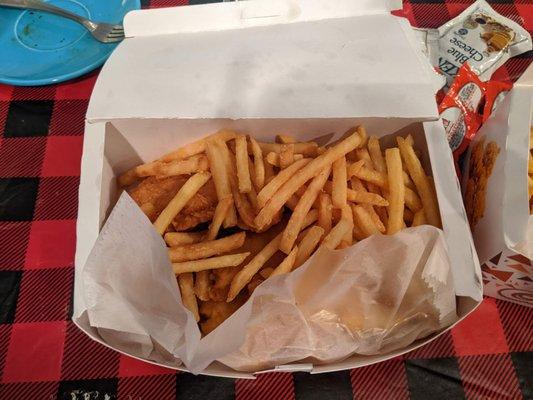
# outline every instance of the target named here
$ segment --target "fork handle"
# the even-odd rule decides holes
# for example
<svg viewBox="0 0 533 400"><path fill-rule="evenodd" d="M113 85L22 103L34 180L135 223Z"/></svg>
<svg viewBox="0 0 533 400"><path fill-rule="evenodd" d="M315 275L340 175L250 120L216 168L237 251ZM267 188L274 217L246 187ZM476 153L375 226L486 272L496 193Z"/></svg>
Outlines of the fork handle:
<svg viewBox="0 0 533 400"><path fill-rule="evenodd" d="M40 0L0 0L0 6L4 6L12 8L27 9L33 9L47 12L61 16L75 21L85 26L88 20L76 14L50 4L44 2Z"/></svg>

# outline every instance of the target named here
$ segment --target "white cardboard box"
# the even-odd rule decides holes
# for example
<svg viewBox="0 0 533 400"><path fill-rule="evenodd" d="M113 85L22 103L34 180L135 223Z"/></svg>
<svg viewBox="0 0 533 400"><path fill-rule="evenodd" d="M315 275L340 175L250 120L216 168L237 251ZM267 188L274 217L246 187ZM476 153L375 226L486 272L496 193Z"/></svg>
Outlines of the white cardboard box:
<svg viewBox="0 0 533 400"><path fill-rule="evenodd" d="M270 139L281 129L288 134L303 132L314 136L331 132L338 138L347 128L363 123L370 134L383 136L400 131L414 133L429 148L423 162L431 167L435 181L456 290L459 319L463 318L478 305L482 297L479 265L469 230L451 157L434 101L435 83L433 70L418 48L416 40L407 21L390 15L390 10L401 7L401 1L301 0L285 1L254 1L131 12L125 19L126 40L117 48L102 70L92 95L86 121L79 199L73 321L94 340L107 345L98 332L89 325L85 311L82 275L85 262L103 224L117 198L115 177L135 164L153 159L195 137L202 136L223 127L239 129L263 139ZM434 339L440 332L393 353L380 356L356 356L328 365L295 364L276 367L281 371L305 371L317 373L353 368L385 360L416 348ZM204 374L231 377L254 377L213 363Z"/></svg>
<svg viewBox="0 0 533 400"><path fill-rule="evenodd" d="M527 183L530 130L533 125L533 66L530 66L516 83L511 91L476 135L475 139L471 144L465 162L467 167L472 148L480 141L496 142L500 150L493 172L488 181L484 215L473 229L473 235L479 258L483 266L484 293L490 296L533 307L533 268L531 264L533 257L533 216L530 215ZM465 187L470 172L467 168L463 182Z"/></svg>

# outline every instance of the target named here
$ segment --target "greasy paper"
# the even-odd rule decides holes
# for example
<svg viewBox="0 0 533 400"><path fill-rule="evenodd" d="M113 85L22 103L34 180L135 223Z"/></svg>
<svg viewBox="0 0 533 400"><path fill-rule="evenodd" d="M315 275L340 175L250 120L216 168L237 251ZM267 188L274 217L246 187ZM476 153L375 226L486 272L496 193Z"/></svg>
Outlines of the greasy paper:
<svg viewBox="0 0 533 400"><path fill-rule="evenodd" d="M347 249L331 251L321 249L304 265L292 273L267 280L257 288L246 304L209 335L200 340L200 333L192 315L182 304L164 242L127 193L123 193L107 221L88 259L83 272L84 294L90 323L109 344L135 356L156 361L173 359L172 365L184 364L192 373L199 373L215 360L240 371L256 371L299 360L320 364L343 359L353 354L369 355L390 352L449 325L456 320L455 295L446 247L442 231L429 226L406 229L393 236L373 236Z"/></svg>

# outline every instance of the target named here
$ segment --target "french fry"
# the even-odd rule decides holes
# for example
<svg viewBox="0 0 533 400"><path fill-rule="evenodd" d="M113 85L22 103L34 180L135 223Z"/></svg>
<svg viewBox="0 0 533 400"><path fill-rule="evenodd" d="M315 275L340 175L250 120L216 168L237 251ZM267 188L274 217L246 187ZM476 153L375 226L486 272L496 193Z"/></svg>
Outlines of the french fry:
<svg viewBox="0 0 533 400"><path fill-rule="evenodd" d="M318 215L318 226L322 227L326 235L331 231L332 227L332 202L330 196L326 193L322 192L319 196Z"/></svg>
<svg viewBox="0 0 533 400"><path fill-rule="evenodd" d="M250 137L251 149L253 155L254 163L254 168L255 182L257 186L256 190L260 191L263 187L265 183L265 168L262 151L256 140L252 137Z"/></svg>
<svg viewBox="0 0 533 400"><path fill-rule="evenodd" d="M171 163L157 163L153 169L153 171L150 171L150 175L165 176L169 176L186 175L202 171L207 171L209 168L209 163L207 158L205 155L201 154L183 160L170 162Z"/></svg>
<svg viewBox="0 0 533 400"><path fill-rule="evenodd" d="M383 218L376 210L372 204L364 203L360 203L371 216L374 222L382 234L386 232L386 228L384 224L387 219L382 220ZM357 177L353 176L350 180L352 187L357 190L357 193L366 193L367 195L378 196L383 200L383 203L377 204L381 206L385 202L388 206L388 202L380 196L374 193L367 192L367 190L364 185Z"/></svg>
<svg viewBox="0 0 533 400"><path fill-rule="evenodd" d="M200 242L206 236L205 232L168 232L164 234L164 239L167 245L171 247L176 246L191 244Z"/></svg>
<svg viewBox="0 0 533 400"><path fill-rule="evenodd" d="M313 209L309 211L305 217L304 221L302 225L302 230L306 228L317 221L318 219L318 211Z"/></svg>
<svg viewBox="0 0 533 400"><path fill-rule="evenodd" d="M194 293L193 280L193 273L185 273L178 276L178 283L180 290L183 305L192 313L197 323L200 320L197 301Z"/></svg>
<svg viewBox="0 0 533 400"><path fill-rule="evenodd" d="M245 232L241 232L216 240L212 240L169 248L168 252L171 262L179 262L195 260L207 258L212 256L230 252L243 246L246 236Z"/></svg>
<svg viewBox="0 0 533 400"><path fill-rule="evenodd" d="M189 201L208 180L210 179L211 175L209 172L199 172L189 178L185 184L180 189L174 197L160 214L154 223L155 228L162 236L164 233L168 226L174 218L185 206Z"/></svg>
<svg viewBox="0 0 533 400"><path fill-rule="evenodd" d="M225 143L221 143L221 147L222 153L225 160L229 180L234 202L240 218L247 228L255 230L254 220L255 214L255 209L248 200L247 195L240 192L238 188L238 182L235 165L236 161L235 157L229 150Z"/></svg>
<svg viewBox="0 0 533 400"><path fill-rule="evenodd" d="M272 220L272 219L299 187L322 171L327 166L332 164L335 160L356 148L362 143L361 132L361 127L357 132L353 134L314 159L305 167L296 172L270 199L255 218L255 222L258 227L267 226Z"/></svg>
<svg viewBox="0 0 533 400"><path fill-rule="evenodd" d="M415 213L423 208L419 195L409 188L405 187L404 193L405 197L405 204L407 208L408 208Z"/></svg>
<svg viewBox="0 0 533 400"><path fill-rule="evenodd" d="M312 254L320 242L320 241L324 234L324 229L314 224L307 232L297 247L298 249L295 262L294 264L294 268L297 268L306 262L307 260Z"/></svg>
<svg viewBox="0 0 533 400"><path fill-rule="evenodd" d="M413 218L412 225L410 225L414 227L427 224L427 221L424 210L422 209L415 213Z"/></svg>
<svg viewBox="0 0 533 400"><path fill-rule="evenodd" d="M206 151L206 146L208 141L217 140L225 142L236 138L236 132L229 130L221 130L216 133L194 142L187 144L187 145L167 154L160 158L160 161L167 162L178 160L182 160L189 157L202 153Z"/></svg>
<svg viewBox="0 0 533 400"><path fill-rule="evenodd" d="M347 204L342 208L341 213L341 219L344 219L352 223L352 227L353 225L353 213L350 206ZM341 242L341 246L347 247L351 246L353 243L353 229L349 229L344 236Z"/></svg>
<svg viewBox="0 0 533 400"><path fill-rule="evenodd" d="M225 198L230 197L232 193L226 163L220 144L216 141L208 141L206 148L206 152L210 165L210 170L212 171L214 184L217 195L219 201L221 201ZM230 206L223 223L224 227L229 227L237 225L237 218L235 208Z"/></svg>
<svg viewBox="0 0 533 400"><path fill-rule="evenodd" d="M437 200L420 162L411 145L401 137L397 137L398 146L403 160L407 166L409 174L413 181L420 196L423 207L429 224L437 227L441 227L440 215Z"/></svg>
<svg viewBox="0 0 533 400"><path fill-rule="evenodd" d="M402 176L402 163L399 149L395 148L391 148L385 150L385 155L387 170L389 197L387 234L391 235L401 230L404 222L403 215L404 207L405 189Z"/></svg>
<svg viewBox="0 0 533 400"><path fill-rule="evenodd" d="M354 222L361 230L366 237L370 236L374 234L379 234L380 232L378 228L374 222L371 216L362 206L358 205L352 205L352 207Z"/></svg>
<svg viewBox="0 0 533 400"><path fill-rule="evenodd" d="M299 142L294 144L294 153L302 154L306 157L315 157L317 154L318 145L314 142ZM269 152L281 153L282 147L284 145L277 143L270 143L258 142L258 144L261 148L264 153L271 153Z"/></svg>
<svg viewBox="0 0 533 400"><path fill-rule="evenodd" d="M378 194L368 192L365 187L364 191L361 189L355 190L347 188L347 201L363 204L368 204L378 206L388 206L388 201ZM324 187L325 192L331 195L333 186L332 182L327 181Z"/></svg>
<svg viewBox="0 0 533 400"><path fill-rule="evenodd" d="M295 159L294 156L294 144L282 144L280 153L279 154L279 167L282 169L286 168L293 163Z"/></svg>
<svg viewBox="0 0 533 400"><path fill-rule="evenodd" d="M282 186L299 170L303 167L311 162L311 159L306 158L295 162L290 166L280 171L270 182L266 184L263 188L258 194L257 199L260 208L264 207L267 203Z"/></svg>
<svg viewBox="0 0 533 400"><path fill-rule="evenodd" d="M368 140L368 151L371 159L373 163L375 169L379 172L384 173L387 171L384 157L383 156L380 145L378 137L371 136Z"/></svg>
<svg viewBox="0 0 533 400"><path fill-rule="evenodd" d="M268 243L258 254L233 277L228 294L227 302L231 302L250 281L253 277L263 266L278 250L281 239L281 234L278 234L275 238Z"/></svg>
<svg viewBox="0 0 533 400"><path fill-rule="evenodd" d="M282 144L286 144L297 143L297 140L292 136L283 134L279 134L277 135L276 136L276 142Z"/></svg>
<svg viewBox="0 0 533 400"><path fill-rule="evenodd" d="M268 183L274 178L276 174L274 170L274 166L269 163L266 158L263 161L264 172L265 174L265 179L264 184L266 184Z"/></svg>
<svg viewBox="0 0 533 400"><path fill-rule="evenodd" d="M219 201L215 209L214 215L212 220L209 226L208 232L205 238L206 241L214 240L217 236L221 226L229 210L233 204L233 198L231 195Z"/></svg>
<svg viewBox="0 0 533 400"><path fill-rule="evenodd" d="M331 193L333 207L341 209L347 204L347 173L346 158L347 157L343 156L333 162L332 169L332 195Z"/></svg>
<svg viewBox="0 0 533 400"><path fill-rule="evenodd" d="M281 154L275 153L276 152L271 152L269 153L268 153L265 159L268 165L272 167L282 168L281 167L280 160ZM303 159L305 157L301 154L293 154L292 161L289 165L293 163L295 161Z"/></svg>
<svg viewBox="0 0 533 400"><path fill-rule="evenodd" d="M377 186L383 189L388 189L388 186L386 174L381 173L375 170L367 168L366 166L360 166L359 168L355 167L357 163L352 165L348 170L349 176L355 176L363 181L368 182Z"/></svg>
<svg viewBox="0 0 533 400"><path fill-rule="evenodd" d="M285 205L290 209L293 210L295 209L298 203L300 198L295 194L291 196L291 197L287 202Z"/></svg>
<svg viewBox="0 0 533 400"><path fill-rule="evenodd" d="M204 259L189 261L178 263L172 263L174 274L178 275L189 272L197 272L205 270L229 267L240 265L250 253L248 252L213 257Z"/></svg>
<svg viewBox="0 0 533 400"><path fill-rule="evenodd" d="M246 136L242 135L238 135L235 140L236 146L236 163L238 182L239 191L242 193L249 193L252 185L249 170L249 162L247 145Z"/></svg>
<svg viewBox="0 0 533 400"><path fill-rule="evenodd" d="M280 275L291 272L295 264L296 259L298 251L298 246L294 246L294 247L291 251L277 267L270 273L269 277L277 276Z"/></svg>
<svg viewBox="0 0 533 400"><path fill-rule="evenodd" d="M322 242L320 246L331 250L335 250L340 244L344 237L346 233L353 229L353 222L344 219L340 219L338 223L333 227L329 234L328 233Z"/></svg>
<svg viewBox="0 0 533 400"><path fill-rule="evenodd" d="M290 252L302 227L305 218L331 172L331 167L328 165L317 175L313 179L300 199L289 220L282 235L282 238L280 244L280 250L287 254Z"/></svg>
<svg viewBox="0 0 533 400"><path fill-rule="evenodd" d="M202 301L206 301L210 300L210 283L209 278L210 272L209 270L199 271L199 272L195 273L194 292L197 298Z"/></svg>

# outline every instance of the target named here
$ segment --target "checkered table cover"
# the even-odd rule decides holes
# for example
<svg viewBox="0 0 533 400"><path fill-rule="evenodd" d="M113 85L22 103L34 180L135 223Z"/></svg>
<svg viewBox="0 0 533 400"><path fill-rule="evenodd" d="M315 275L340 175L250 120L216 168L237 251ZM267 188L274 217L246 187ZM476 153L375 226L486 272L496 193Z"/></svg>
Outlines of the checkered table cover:
<svg viewBox="0 0 533 400"><path fill-rule="evenodd" d="M533 398L533 309L487 298L475 312L456 327L425 347L383 363L349 371L316 375L304 373L270 373L259 376L256 380L228 379L191 375L151 365L120 354L92 341L70 321L73 283L77 201L85 112L98 71L82 78L54 86L25 88L0 85L0 399L200 399L408 399L504 399ZM465 9L473 1L404 0L405 14L414 26L435 28ZM533 31L533 0L490 1L497 11ZM524 71L533 58L530 52L510 60L494 74L495 79L514 80ZM143 2L143 7L164 7L188 4L182 0L153 0ZM204 2L190 0L190 4Z"/></svg>

